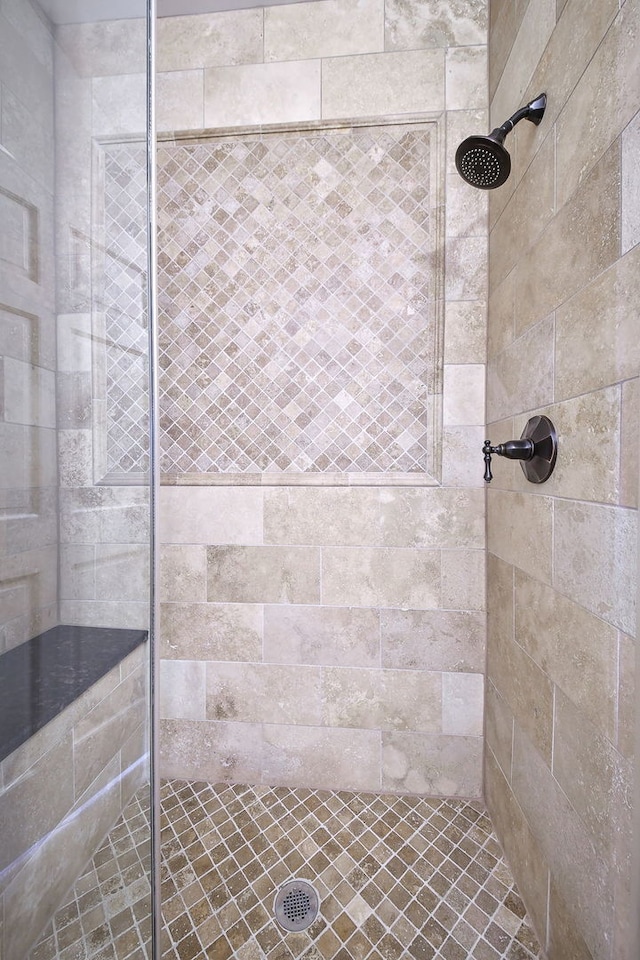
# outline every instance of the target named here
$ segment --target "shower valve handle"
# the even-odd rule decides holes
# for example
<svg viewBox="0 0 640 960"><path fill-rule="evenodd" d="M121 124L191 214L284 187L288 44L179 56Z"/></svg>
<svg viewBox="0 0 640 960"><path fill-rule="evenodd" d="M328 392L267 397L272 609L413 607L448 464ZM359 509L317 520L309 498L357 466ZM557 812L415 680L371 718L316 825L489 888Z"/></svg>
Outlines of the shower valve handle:
<svg viewBox="0 0 640 960"><path fill-rule="evenodd" d="M520 439L509 440L496 446L492 445L489 439L485 440L483 448L485 466L484 479L488 484L492 479L491 464L492 454L521 462L521 466L527 480L534 483L541 483L547 480L555 467L557 452L557 435L553 423L544 415L532 417L527 423Z"/></svg>
<svg viewBox="0 0 640 960"><path fill-rule="evenodd" d="M486 439L483 448L485 467L484 480L489 483L493 477L491 470L491 459L492 455L497 455L513 460L521 460L525 461L529 460L533 457L535 448L534 443L531 439L510 440L496 446L492 446L490 440Z"/></svg>

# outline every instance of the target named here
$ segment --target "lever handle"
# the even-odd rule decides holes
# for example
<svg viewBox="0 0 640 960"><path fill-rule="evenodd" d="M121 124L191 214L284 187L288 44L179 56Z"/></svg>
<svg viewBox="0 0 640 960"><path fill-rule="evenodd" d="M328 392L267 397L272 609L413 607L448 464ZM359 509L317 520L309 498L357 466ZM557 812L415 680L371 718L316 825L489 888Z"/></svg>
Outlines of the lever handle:
<svg viewBox="0 0 640 960"><path fill-rule="evenodd" d="M486 439L483 448L485 465L484 482L490 482L493 478L491 470L491 459L492 455L496 455L504 457L508 459L526 461L530 460L534 456L535 448L535 443L530 439L526 438L522 438L518 440L510 440L496 446L492 446L490 440Z"/></svg>
<svg viewBox="0 0 640 960"><path fill-rule="evenodd" d="M485 482L490 482L493 478L491 470L491 457L493 450L490 440L488 438L484 443L483 448L484 460L485 464L484 479Z"/></svg>

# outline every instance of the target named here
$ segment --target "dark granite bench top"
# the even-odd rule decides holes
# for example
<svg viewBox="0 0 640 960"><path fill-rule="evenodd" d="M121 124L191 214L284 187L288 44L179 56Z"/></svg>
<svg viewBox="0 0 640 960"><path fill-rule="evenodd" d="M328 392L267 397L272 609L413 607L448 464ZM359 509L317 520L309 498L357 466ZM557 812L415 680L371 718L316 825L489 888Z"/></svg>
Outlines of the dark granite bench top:
<svg viewBox="0 0 640 960"><path fill-rule="evenodd" d="M5 758L63 710L147 639L147 631L110 628L60 625L47 631L0 656L0 760Z"/></svg>

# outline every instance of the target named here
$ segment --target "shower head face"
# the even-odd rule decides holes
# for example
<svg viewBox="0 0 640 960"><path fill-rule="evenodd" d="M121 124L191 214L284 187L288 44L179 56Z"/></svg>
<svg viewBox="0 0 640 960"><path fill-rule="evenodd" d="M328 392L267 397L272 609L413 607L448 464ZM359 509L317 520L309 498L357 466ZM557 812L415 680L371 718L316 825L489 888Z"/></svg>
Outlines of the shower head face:
<svg viewBox="0 0 640 960"><path fill-rule="evenodd" d="M471 136L464 140L457 149L455 157L456 168L464 180L472 186L485 190L497 188L505 182L510 174L511 166L510 155L501 142L494 139L490 136Z"/></svg>

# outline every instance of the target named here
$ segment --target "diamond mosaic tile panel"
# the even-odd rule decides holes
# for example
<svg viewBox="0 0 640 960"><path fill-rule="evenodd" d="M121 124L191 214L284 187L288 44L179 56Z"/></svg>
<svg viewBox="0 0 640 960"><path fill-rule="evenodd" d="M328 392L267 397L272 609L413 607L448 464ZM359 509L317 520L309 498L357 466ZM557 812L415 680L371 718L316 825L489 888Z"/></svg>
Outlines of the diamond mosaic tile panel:
<svg viewBox="0 0 640 960"><path fill-rule="evenodd" d="M232 474L391 473L417 474L433 470L434 431L429 425L439 387L438 304L439 255L435 213L436 189L431 172L431 124L416 127L377 127L222 138L194 144L162 145L159 151L158 195L162 469L167 474L216 473Z"/></svg>
<svg viewBox="0 0 640 960"><path fill-rule="evenodd" d="M104 350L106 417L106 470L109 475L147 474L148 466L148 358L147 309L146 216L147 192L145 147L135 144L112 144L104 147L104 215L105 249L101 273L104 320Z"/></svg>
<svg viewBox="0 0 640 960"><path fill-rule="evenodd" d="M541 955L521 901L481 804L462 801L291 789L173 781L163 784L163 907L168 936L163 957L184 960L203 957L219 960L288 960L305 957L311 960L393 960L399 958L458 960L530 960ZM317 920L305 932L285 933L273 917L274 894L284 881L303 878L314 886L322 902Z"/></svg>

